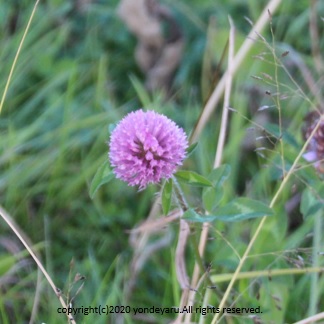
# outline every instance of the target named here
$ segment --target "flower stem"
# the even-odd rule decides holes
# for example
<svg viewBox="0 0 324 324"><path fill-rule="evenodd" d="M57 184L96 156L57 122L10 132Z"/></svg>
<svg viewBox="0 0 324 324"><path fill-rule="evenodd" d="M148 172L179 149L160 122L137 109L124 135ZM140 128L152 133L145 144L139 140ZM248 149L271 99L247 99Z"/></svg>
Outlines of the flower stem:
<svg viewBox="0 0 324 324"><path fill-rule="evenodd" d="M181 209L185 212L187 209L188 211L189 206L186 200L182 190L177 180L173 175L172 178L174 185L175 193L176 197Z"/></svg>
<svg viewBox="0 0 324 324"><path fill-rule="evenodd" d="M319 267L319 253L321 245L322 228L323 224L322 219L322 212L320 209L314 216L314 226L313 247L313 251L312 255L313 267ZM314 272L311 276L310 297L308 315L311 316L317 313L318 301L320 293L319 284L319 274Z"/></svg>

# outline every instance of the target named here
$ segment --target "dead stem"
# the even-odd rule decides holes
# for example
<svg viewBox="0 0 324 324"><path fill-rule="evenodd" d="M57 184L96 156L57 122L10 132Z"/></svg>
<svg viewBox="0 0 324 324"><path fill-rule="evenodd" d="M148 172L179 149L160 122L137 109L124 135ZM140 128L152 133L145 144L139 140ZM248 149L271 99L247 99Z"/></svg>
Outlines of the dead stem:
<svg viewBox="0 0 324 324"><path fill-rule="evenodd" d="M229 16L230 30L229 41L229 45L228 66L226 76L225 95L224 99L223 110L221 125L218 141L215 159L214 164L214 168L220 167L221 163L227 130L228 110L231 92L233 75L233 62L234 54L235 32L235 28L231 18ZM209 223L204 223L200 239L199 246L199 254L202 259L204 252L205 249L209 231ZM195 265L191 283L191 287L196 287L198 283L200 272L200 268L198 263L196 261ZM189 296L188 305L192 306L195 299L196 289L190 291ZM189 312L186 316L186 322L190 322L191 318L191 314Z"/></svg>
<svg viewBox="0 0 324 324"><path fill-rule="evenodd" d="M268 21L268 10L274 13L281 2L281 0L270 0L268 4L265 7L263 11L255 25L252 29L244 42L235 56L232 66L232 71L233 75L234 75L247 55L249 51L252 47L254 42L250 39L254 37L256 32L260 33L265 26ZM228 71L223 75L223 76L213 92L205 106L203 111L190 139L191 143L197 142L198 139L207 122L210 120L211 115L216 107L223 94L225 87L227 76Z"/></svg>
<svg viewBox="0 0 324 324"><path fill-rule="evenodd" d="M61 294L58 293L58 289L55 285L52 279L44 267L40 260L33 251L32 249L26 241L23 236L18 229L18 228L7 212L0 206L0 214L2 218L8 225L27 250L32 258L33 258L38 267L41 271L49 283L60 302L63 308L67 309L67 306L61 295ZM71 314L66 314L71 324L76 324L75 320Z"/></svg>
<svg viewBox="0 0 324 324"><path fill-rule="evenodd" d="M312 49L312 53L314 60L315 65L319 75L322 75L324 72L324 66L323 59L321 54L320 45L320 39L318 31L318 23L317 25L318 17L317 5L318 1L316 0L311 0L310 3L310 15L309 24L311 45Z"/></svg>

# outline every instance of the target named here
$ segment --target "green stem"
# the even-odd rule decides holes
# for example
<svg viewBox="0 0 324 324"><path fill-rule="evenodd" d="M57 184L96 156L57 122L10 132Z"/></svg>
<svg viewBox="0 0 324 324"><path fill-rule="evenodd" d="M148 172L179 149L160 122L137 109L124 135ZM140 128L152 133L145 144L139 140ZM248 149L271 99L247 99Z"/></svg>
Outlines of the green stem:
<svg viewBox="0 0 324 324"><path fill-rule="evenodd" d="M209 285L212 286L212 282L207 271L204 266L203 263L200 253L199 253L197 237L194 233L192 236L191 234L191 244L195 255L195 259L201 271L201 272L206 274L206 279ZM175 192L178 202L180 206L184 212L188 210L189 206L186 200L182 190L177 180L173 176L173 180ZM195 288L197 287L192 287Z"/></svg>
<svg viewBox="0 0 324 324"><path fill-rule="evenodd" d="M322 218L322 213L320 209L314 216L314 228L313 233L314 231L313 242L313 250L312 257L313 267L319 267L320 260L319 259L319 252L321 247L322 225L323 225ZM319 274L314 272L311 276L310 297L308 315L311 316L317 313L317 309L320 290L319 292Z"/></svg>
<svg viewBox="0 0 324 324"><path fill-rule="evenodd" d="M20 53L24 42L26 37L32 21L35 13L36 11L37 6L39 2L39 0L37 0L35 3L34 7L31 14L24 32L23 36L21 40L17 51L12 65L10 71L1 100L0 105L0 115L3 107L3 106L9 87L12 77L15 67L17 63L18 59Z"/></svg>
<svg viewBox="0 0 324 324"><path fill-rule="evenodd" d="M230 281L226 290L220 303L219 308L223 308L234 284L253 246L262 229L267 218L265 215L261 220L245 251ZM323 116L318 122L307 140L304 144L293 164L289 170L287 174L283 179L269 206L271 208L273 208L286 185L291 176L295 170L298 163L309 144L311 140L314 136L318 129L324 119ZM218 321L220 314L221 313L217 313L213 319L212 324L216 324Z"/></svg>
<svg viewBox="0 0 324 324"><path fill-rule="evenodd" d="M189 206L186 200L182 190L177 180L173 175L172 178L174 186L176 197L181 208L184 212L187 210L188 210Z"/></svg>

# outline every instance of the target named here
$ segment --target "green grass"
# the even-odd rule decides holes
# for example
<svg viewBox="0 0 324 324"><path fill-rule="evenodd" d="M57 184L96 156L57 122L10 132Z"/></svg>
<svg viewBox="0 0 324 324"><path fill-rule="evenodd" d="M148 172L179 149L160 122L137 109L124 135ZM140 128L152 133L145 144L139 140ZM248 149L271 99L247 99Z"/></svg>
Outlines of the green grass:
<svg viewBox="0 0 324 324"><path fill-rule="evenodd" d="M172 9L185 32L186 51L173 83L177 94L166 100L158 93L148 94L143 86L144 78L135 63L133 53L136 41L119 19L115 10L118 1L93 3L86 13L78 13L65 1L40 2L17 61L0 116L0 203L25 235L57 287L61 288L63 299L76 295L73 301L75 307L95 307L102 305L141 307L178 307L182 293L176 277L175 254L179 229L178 220L152 235L142 249L146 253L160 239L170 239L167 244L150 255L135 278L135 284L131 292L127 291L127 283L133 272L134 248L129 231L145 221L162 185L151 186L141 192L116 179L101 187L92 201L89 195L91 182L98 168L108 158L109 125L117 122L128 112L142 106L164 113L183 127L188 135L193 131L208 96L216 85L210 82L210 76L220 61L229 34L228 13L232 16L237 30L235 46L237 52L251 27L244 19L244 14L256 22L266 1L249 1L243 5L235 0L220 4L206 0L165 1ZM260 37L234 76L230 104L237 112L230 112L227 135L222 161L231 167L231 175L224 185L223 205L238 196L247 197L269 204L282 183L283 170L288 171L305 143L302 137L303 117L318 104L300 71L292 62L297 56L305 63L319 86L321 81L314 65L309 34L309 1L286 1L273 16L274 43L268 23L263 34L265 42ZM241 307L262 307L262 323L292 323L322 311L324 280L318 274L302 270L323 267L323 243L321 233L323 210L312 213L312 206L323 203L323 177L301 159L273 206L276 215L267 218L226 301L226 306ZM35 323L61 323L67 321L66 315L56 313L61 304L42 275L37 279L38 267L6 223L1 219L0 238L0 323L25 323L32 317ZM239 263L238 255L242 256L259 224L259 220L248 220L237 223L212 222L203 262L204 266L211 265L210 279L215 286L212 290L207 280L201 282L196 294L196 306L209 305L218 306ZM1 3L0 36L0 84L3 91L33 6L30 1L22 1L17 7L10 3ZM184 164L183 169L197 172L207 177L213 168L219 130L221 126L221 103L200 134L198 148ZM195 261L195 245L202 230L202 224L192 223L191 236L186 251L186 268L191 277ZM103 316L78 314L74 317L77 323L115 323L120 315ZM182 185L182 189L191 207L202 210L201 189ZM249 317L223 317L221 323L254 323ZM175 318L172 314L163 315L151 314L154 323L165 323ZM286 203L300 194L309 195L288 212ZM194 322L210 323L214 316L193 315ZM276 93L278 88L288 96L286 100L278 100L264 92ZM145 319L137 319L131 314L125 314L125 323L144 323ZM266 148L260 157L253 149L253 145ZM225 58L220 66L221 74L226 70L227 55L225 51ZM77 272L86 278L72 284ZM318 4L318 16L323 16L323 4ZM257 107L274 106L262 112L256 112ZM11 27L9 17L14 17L16 25ZM264 60L253 57L266 52ZM285 57L280 56L287 48L291 53ZM210 15L215 17L216 27L209 20ZM293 80L279 63L284 63ZM248 142L245 138L247 132L252 134ZM304 92L301 96L296 87L301 87ZM319 31L324 30L319 19ZM263 142L255 138L265 136ZM219 280L228 273L226 280Z"/></svg>

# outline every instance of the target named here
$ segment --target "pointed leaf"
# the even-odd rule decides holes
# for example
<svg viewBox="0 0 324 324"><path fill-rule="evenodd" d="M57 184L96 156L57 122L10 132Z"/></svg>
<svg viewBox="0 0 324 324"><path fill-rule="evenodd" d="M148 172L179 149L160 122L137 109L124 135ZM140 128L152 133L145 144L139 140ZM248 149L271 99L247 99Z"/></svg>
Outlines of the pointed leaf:
<svg viewBox="0 0 324 324"><path fill-rule="evenodd" d="M166 215L168 214L170 209L172 197L172 193L173 183L172 179L169 179L169 180L165 182L162 193L162 206L163 214Z"/></svg>
<svg viewBox="0 0 324 324"><path fill-rule="evenodd" d="M1 255L0 260L0 276L2 276L6 274L15 264L17 261L13 255L9 255L3 254L5 255Z"/></svg>
<svg viewBox="0 0 324 324"><path fill-rule="evenodd" d="M237 198L228 204L218 210L215 215L217 218L221 217L225 221L237 221L254 218L273 215L274 213L271 208L259 201L246 198Z"/></svg>
<svg viewBox="0 0 324 324"><path fill-rule="evenodd" d="M179 172L175 173L176 178L180 181L188 184L193 186L208 187L212 187L213 185L209 180L195 172L191 171L177 171Z"/></svg>
<svg viewBox="0 0 324 324"><path fill-rule="evenodd" d="M225 181L229 176L231 170L229 165L223 165L213 170L208 177L209 180L213 183L214 187L212 187L204 188L202 197L204 206L206 210L212 213L220 203L223 196L223 190L222 186Z"/></svg>
<svg viewBox="0 0 324 324"><path fill-rule="evenodd" d="M195 150L197 148L198 142L192 144L187 148L186 157L187 159Z"/></svg>
<svg viewBox="0 0 324 324"><path fill-rule="evenodd" d="M190 222L200 222L198 223L212 222L216 220L225 221L231 221L225 216L226 217L214 215L203 215L198 213L193 210L195 209L189 209L184 213L182 218Z"/></svg>
<svg viewBox="0 0 324 324"><path fill-rule="evenodd" d="M212 182L215 187L223 185L224 182L228 179L230 175L231 169L230 165L225 164L217 168L213 169L208 177L208 179Z"/></svg>
<svg viewBox="0 0 324 324"><path fill-rule="evenodd" d="M210 219L209 221L207 216L204 216L194 211L194 209L190 208L187 210L186 210L182 217L184 219L187 221L194 222L200 222L202 223L211 221Z"/></svg>
<svg viewBox="0 0 324 324"><path fill-rule="evenodd" d="M190 209L184 213L183 217L188 221L197 222L211 222L216 220L228 222L242 221L243 220L260 217L273 215L273 211L266 205L259 201L254 200L246 198L238 198L221 208L216 211L213 215L203 216L197 213L192 209Z"/></svg>
<svg viewBox="0 0 324 324"><path fill-rule="evenodd" d="M147 107L151 105L151 101L150 96L146 88L140 81L136 76L132 75L130 76L130 80L141 103L143 107Z"/></svg>
<svg viewBox="0 0 324 324"><path fill-rule="evenodd" d="M215 210L219 205L223 197L224 192L222 188L218 187L217 188L209 187L204 189L202 197L204 207L207 211L211 213L215 211Z"/></svg>
<svg viewBox="0 0 324 324"><path fill-rule="evenodd" d="M304 218L315 215L319 210L324 209L324 203L322 198L320 197L324 197L324 185L322 185L318 188L318 192L315 187L311 190L308 188L305 189L302 194L300 206L300 210L303 215Z"/></svg>
<svg viewBox="0 0 324 324"><path fill-rule="evenodd" d="M112 171L110 168L108 160L106 160L98 169L91 183L89 193L92 200L99 187L107 183L112 180L114 176Z"/></svg>

